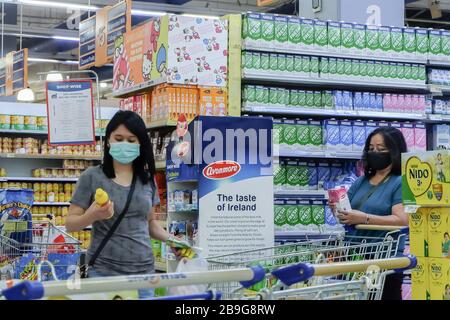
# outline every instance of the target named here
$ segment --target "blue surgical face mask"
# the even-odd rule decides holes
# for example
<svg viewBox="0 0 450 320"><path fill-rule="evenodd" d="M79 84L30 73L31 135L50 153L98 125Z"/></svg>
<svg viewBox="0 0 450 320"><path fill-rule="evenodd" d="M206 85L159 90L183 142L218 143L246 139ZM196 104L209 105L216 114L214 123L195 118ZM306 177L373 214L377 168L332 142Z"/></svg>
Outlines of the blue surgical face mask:
<svg viewBox="0 0 450 320"><path fill-rule="evenodd" d="M109 153L113 158L113 159L122 164L128 164L134 161L140 154L140 144L124 142L117 142L113 143L110 143L110 148Z"/></svg>

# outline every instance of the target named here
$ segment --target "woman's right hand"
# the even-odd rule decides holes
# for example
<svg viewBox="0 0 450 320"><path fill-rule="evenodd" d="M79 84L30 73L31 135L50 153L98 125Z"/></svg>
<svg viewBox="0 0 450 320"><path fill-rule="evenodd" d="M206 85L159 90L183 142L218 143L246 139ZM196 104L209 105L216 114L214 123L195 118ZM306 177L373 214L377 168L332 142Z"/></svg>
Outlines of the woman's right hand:
<svg viewBox="0 0 450 320"><path fill-rule="evenodd" d="M92 218L93 222L101 220L106 220L111 218L114 214L114 204L111 200L106 204L102 206L100 206L94 201L91 205L87 211L87 212Z"/></svg>
<svg viewBox="0 0 450 320"><path fill-rule="evenodd" d="M328 202L328 205L332 211L335 216L337 216L337 207L336 203L330 202Z"/></svg>

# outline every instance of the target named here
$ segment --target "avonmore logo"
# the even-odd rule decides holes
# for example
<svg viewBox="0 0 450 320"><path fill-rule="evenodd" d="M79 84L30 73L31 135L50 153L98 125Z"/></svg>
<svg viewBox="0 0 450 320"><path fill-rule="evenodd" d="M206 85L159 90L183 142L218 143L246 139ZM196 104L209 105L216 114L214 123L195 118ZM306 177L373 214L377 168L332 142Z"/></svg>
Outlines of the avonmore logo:
<svg viewBox="0 0 450 320"><path fill-rule="evenodd" d="M224 179L232 177L240 172L241 168L240 164L234 161L219 161L210 164L203 169L203 176L209 179L217 180Z"/></svg>

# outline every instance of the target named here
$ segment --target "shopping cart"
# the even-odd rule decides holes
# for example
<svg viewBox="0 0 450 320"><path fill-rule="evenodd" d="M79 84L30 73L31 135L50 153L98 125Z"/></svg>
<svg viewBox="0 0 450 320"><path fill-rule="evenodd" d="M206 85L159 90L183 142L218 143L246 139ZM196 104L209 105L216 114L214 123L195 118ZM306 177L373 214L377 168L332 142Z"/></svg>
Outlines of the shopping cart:
<svg viewBox="0 0 450 320"><path fill-rule="evenodd" d="M0 280L17 279L43 279L54 278L58 275L65 275L73 273L76 268L78 258L81 251L81 244L79 241L51 223L47 221L34 221L30 223L16 222L9 223L6 232L4 229L0 237ZM11 235L19 235L19 237L11 237Z"/></svg>
<svg viewBox="0 0 450 320"><path fill-rule="evenodd" d="M87 279L81 279L78 288L70 287L63 281L22 281L7 289L0 292L0 297L17 300L40 299L45 297L95 293L148 288L179 286L197 284L223 283L239 281L242 288L248 287L262 280L265 276L265 269L259 265L254 267L223 270L213 270L205 272L197 272L122 276ZM271 290L267 289L261 290L256 296L249 298L242 295L242 299L283 299L296 297L305 298L366 298L370 296L364 292L370 292L373 297L379 297L382 290L382 280L386 272L379 274L378 270L401 270L415 267L417 262L414 256L384 259L366 260L340 263L322 264L296 263L276 270L271 273L277 280L287 286L291 286L296 283L303 283L314 277L335 276L341 273L358 272L365 272L365 277L357 281L343 281L313 287L288 290ZM222 293L212 290L203 293L157 298L151 300L200 299L220 299Z"/></svg>
<svg viewBox="0 0 450 320"><path fill-rule="evenodd" d="M254 250L249 250L236 253L207 258L209 270L216 270L231 269L254 265L260 265L266 268L268 276L260 283L244 293L251 295L264 288L270 288L278 283L270 272L284 266L301 262L320 264L364 260L371 260L392 258L400 254L399 247L404 240L408 232L408 228L403 228L395 226L358 225L353 228L361 230L370 230L383 231L387 233L382 237L367 237L339 235L321 240L311 240ZM239 289L239 283L225 283L214 286L215 290L222 292L224 297L228 299L241 298L242 293ZM339 276L347 281L364 275L353 272Z"/></svg>

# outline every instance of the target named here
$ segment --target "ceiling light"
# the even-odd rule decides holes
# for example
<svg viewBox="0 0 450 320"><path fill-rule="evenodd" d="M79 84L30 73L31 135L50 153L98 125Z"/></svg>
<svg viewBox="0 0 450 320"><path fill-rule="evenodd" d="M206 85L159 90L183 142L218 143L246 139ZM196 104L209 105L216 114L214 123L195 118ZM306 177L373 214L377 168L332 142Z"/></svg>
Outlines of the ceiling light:
<svg viewBox="0 0 450 320"><path fill-rule="evenodd" d="M48 81L62 81L63 79L63 77L61 73L55 72L51 72L47 74L46 79Z"/></svg>
<svg viewBox="0 0 450 320"><path fill-rule="evenodd" d="M27 102L31 102L35 100L35 96L33 91L29 88L25 88L20 90L17 95L17 100L20 101Z"/></svg>
<svg viewBox="0 0 450 320"><path fill-rule="evenodd" d="M131 9L131 13L132 15L143 16L163 16L167 14L167 12L153 11L141 10L135 9Z"/></svg>
<svg viewBox="0 0 450 320"><path fill-rule="evenodd" d="M196 18L213 19L220 19L220 17L218 16L201 15L191 14L182 14L182 16L192 17Z"/></svg>
<svg viewBox="0 0 450 320"><path fill-rule="evenodd" d="M76 9L94 11L98 10L99 8L95 6L85 5L79 4L63 3L51 1L29 0L17 0L18 3L26 5L40 6L47 7L55 7L67 9Z"/></svg>
<svg viewBox="0 0 450 320"><path fill-rule="evenodd" d="M60 60L52 59L38 58L34 58L30 57L29 56L28 61L33 62L54 63L67 64L77 64L80 63L76 60Z"/></svg>
<svg viewBox="0 0 450 320"><path fill-rule="evenodd" d="M58 36L51 36L52 39L61 40L74 41L79 42L79 38L78 37L74 37Z"/></svg>

